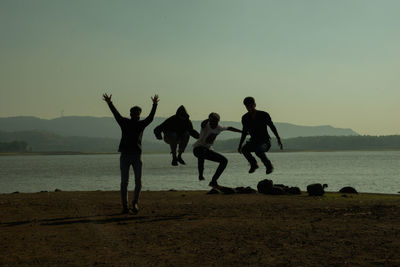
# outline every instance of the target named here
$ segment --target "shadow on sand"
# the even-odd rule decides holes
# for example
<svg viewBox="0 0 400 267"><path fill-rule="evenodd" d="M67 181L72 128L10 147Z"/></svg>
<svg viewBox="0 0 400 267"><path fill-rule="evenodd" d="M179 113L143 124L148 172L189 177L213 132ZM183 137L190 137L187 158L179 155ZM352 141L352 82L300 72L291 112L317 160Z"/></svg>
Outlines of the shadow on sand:
<svg viewBox="0 0 400 267"><path fill-rule="evenodd" d="M119 223L124 222L134 221L142 223L147 223L152 222L174 220L180 220L184 218L185 214L181 215L163 216L141 216L121 214L119 212L118 214L100 215L90 216L76 217L54 218L56 219L30 220L20 221L0 223L1 226L6 227L11 227L28 224L40 224L44 226L52 226L63 225L92 223L96 224Z"/></svg>

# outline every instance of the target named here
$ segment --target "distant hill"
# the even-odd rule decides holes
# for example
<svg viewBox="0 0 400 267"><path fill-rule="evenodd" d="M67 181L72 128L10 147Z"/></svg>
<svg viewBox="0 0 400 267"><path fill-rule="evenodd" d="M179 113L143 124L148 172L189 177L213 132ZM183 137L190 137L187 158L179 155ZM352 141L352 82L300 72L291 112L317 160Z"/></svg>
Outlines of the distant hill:
<svg viewBox="0 0 400 267"><path fill-rule="evenodd" d="M70 136L66 137L43 131L32 131L10 132L0 131L0 149L3 144L4 151L22 151L45 152L117 152L119 139L107 138ZM395 136L325 136L301 137L283 139L284 151L300 151L337 150L377 150L400 149L400 135ZM161 141L151 142L143 141L143 149L145 153L165 153L169 152L169 146ZM224 140L217 139L214 146L217 151L226 152L236 151L239 142L239 138ZM275 140L273 138L271 151L277 151L279 150ZM9 146L14 146L18 144L23 144L23 150L14 148L11 150ZM191 147L189 146L186 152L191 153Z"/></svg>
<svg viewBox="0 0 400 267"><path fill-rule="evenodd" d="M86 117L76 116L62 117L48 120L34 117L28 117L21 116L15 117L0 118L0 131L16 132L19 131L32 131L32 130L49 132L62 136L80 136L102 138L120 138L121 133L119 127L113 117ZM302 126L286 123L274 122L281 137L286 138L313 136L336 136L359 135L351 129L335 128L330 126ZM153 129L164 121L165 118L156 117L145 131L143 136L143 140L149 142L157 142L153 134ZM219 141L238 137L238 133L228 132L224 132L218 137ZM241 129L241 122L222 121L220 125L235 127ZM201 121L192 121L195 129L199 131Z"/></svg>

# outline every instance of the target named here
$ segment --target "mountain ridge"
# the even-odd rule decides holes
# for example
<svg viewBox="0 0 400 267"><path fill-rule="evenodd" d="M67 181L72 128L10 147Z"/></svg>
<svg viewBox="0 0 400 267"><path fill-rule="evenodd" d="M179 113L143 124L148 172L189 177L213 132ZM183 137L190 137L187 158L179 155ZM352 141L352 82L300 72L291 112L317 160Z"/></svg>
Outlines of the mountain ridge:
<svg viewBox="0 0 400 267"><path fill-rule="evenodd" d="M120 138L121 135L119 127L113 117L74 116L59 117L52 119L43 119L32 116L16 116L14 117L0 117L0 130L11 132L23 131L40 130L47 131L64 137L73 136L104 138ZM275 122L275 125L282 139L283 138L289 138L311 136L336 136L359 135L358 133L348 128L337 128L329 125L313 126L302 126L289 123ZM152 130L158 125L162 123L166 118L160 117L155 117L152 123L146 129L143 136L143 141L156 141ZM219 137L220 141L238 137L238 133L233 133L228 131L223 133ZM241 129L241 123L232 121L221 121L221 125L235 127ZM192 120L193 125L196 130L200 131L200 120Z"/></svg>

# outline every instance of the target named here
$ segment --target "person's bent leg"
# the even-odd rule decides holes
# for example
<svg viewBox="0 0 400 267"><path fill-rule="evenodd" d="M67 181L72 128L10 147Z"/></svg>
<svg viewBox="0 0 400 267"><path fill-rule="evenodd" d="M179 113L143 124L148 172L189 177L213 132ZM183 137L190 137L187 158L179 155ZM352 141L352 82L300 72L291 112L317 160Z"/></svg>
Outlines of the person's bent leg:
<svg viewBox="0 0 400 267"><path fill-rule="evenodd" d="M266 152L270 149L271 145L269 142L267 143L258 145L255 150L255 154L260 158L266 168L266 174L269 174L273 172L273 166L271 162L266 155Z"/></svg>
<svg viewBox="0 0 400 267"><path fill-rule="evenodd" d="M133 166L135 178L135 186L132 204L134 213L135 212L138 212L139 206L138 208L138 203L141 190L142 186L142 166L141 155L133 155Z"/></svg>
<svg viewBox="0 0 400 267"><path fill-rule="evenodd" d="M205 180L204 175L203 177L204 167L204 148L200 147L197 147L193 149L193 153L198 159L198 166L199 180Z"/></svg>
<svg viewBox="0 0 400 267"><path fill-rule="evenodd" d="M177 160L180 163L184 165L186 164L182 158L182 154L185 150L190 138L189 132L184 132L178 141L179 146Z"/></svg>
<svg viewBox="0 0 400 267"><path fill-rule="evenodd" d="M129 160L128 155L121 154L120 159L120 166L121 178L120 189L123 212L128 212L128 193L127 195L128 190L129 176L129 172L130 166L131 164Z"/></svg>
<svg viewBox="0 0 400 267"><path fill-rule="evenodd" d="M247 142L242 148L242 153L247 160L250 164L250 166L249 173L253 173L258 167L258 165L256 159L250 153L255 151L254 144Z"/></svg>
<svg viewBox="0 0 400 267"><path fill-rule="evenodd" d="M178 165L176 152L177 152L177 148L178 142L177 134L178 133L169 131L164 133L164 141L168 144L170 145L171 152L172 156L172 160L171 164L174 166L176 166Z"/></svg>
<svg viewBox="0 0 400 267"><path fill-rule="evenodd" d="M219 165L215 173L212 178L211 182L210 183L211 186L215 186L218 185L217 181L225 169L227 165L228 161L227 158L220 154L214 151L208 149L206 153L204 158L215 162L219 162Z"/></svg>

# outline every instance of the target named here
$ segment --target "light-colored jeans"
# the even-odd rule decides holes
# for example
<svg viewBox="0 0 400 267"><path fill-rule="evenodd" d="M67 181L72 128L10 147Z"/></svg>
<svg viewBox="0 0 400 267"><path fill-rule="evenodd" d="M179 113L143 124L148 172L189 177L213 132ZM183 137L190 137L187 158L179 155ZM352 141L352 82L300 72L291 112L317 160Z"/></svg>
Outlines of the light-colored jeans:
<svg viewBox="0 0 400 267"><path fill-rule="evenodd" d="M121 197L123 209L128 209L128 190L129 176L130 166L132 165L134 171L135 183L135 187L133 197L133 202L132 200L133 205L138 202L139 197L142 185L141 179L142 173L142 167L141 154L121 154L120 157L121 184L120 185Z"/></svg>

